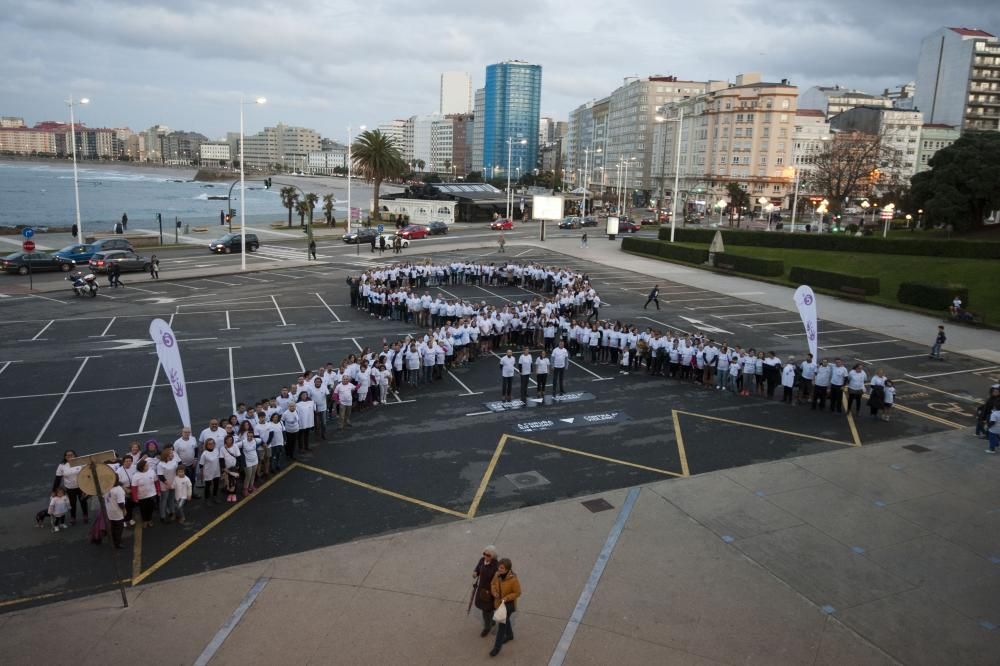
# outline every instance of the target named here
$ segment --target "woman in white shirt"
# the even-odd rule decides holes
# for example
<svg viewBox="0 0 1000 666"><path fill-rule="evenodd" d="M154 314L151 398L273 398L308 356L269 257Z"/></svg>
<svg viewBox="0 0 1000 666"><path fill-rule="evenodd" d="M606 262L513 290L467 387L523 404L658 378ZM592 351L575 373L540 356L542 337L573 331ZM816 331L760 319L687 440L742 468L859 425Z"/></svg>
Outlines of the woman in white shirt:
<svg viewBox="0 0 1000 666"><path fill-rule="evenodd" d="M308 392L302 390L299 394L296 410L299 420L298 451L310 451L310 434L315 423L315 404L311 399Z"/></svg>
<svg viewBox="0 0 1000 666"><path fill-rule="evenodd" d="M152 518L155 509L159 483L149 461L144 458L137 466L137 471L133 477L131 490L133 501L138 503L144 527L148 528L153 526Z"/></svg>
<svg viewBox="0 0 1000 666"><path fill-rule="evenodd" d="M281 468L281 458L284 451L284 431L281 422L281 415L277 413L272 414L265 430L262 431L264 441L264 445L267 449L269 454L270 466L268 474L277 473Z"/></svg>
<svg viewBox="0 0 1000 666"><path fill-rule="evenodd" d="M241 453L240 449L232 435L226 435L223 445L220 450L220 458L222 465L222 473L227 493L227 502L237 502L236 491L240 474L239 465Z"/></svg>
<svg viewBox="0 0 1000 666"><path fill-rule="evenodd" d="M133 464L134 460L132 455L126 454L119 465L115 469L116 474L123 489L125 494L125 519L129 526L134 526L133 512L135 504L132 500L131 495L132 478L136 472L136 470Z"/></svg>
<svg viewBox="0 0 1000 666"><path fill-rule="evenodd" d="M848 372L848 398L847 411L850 412L852 404L855 404L855 413L859 415L861 406L861 401L864 391L865 384L868 379L868 375L864 372L862 364L858 363Z"/></svg>
<svg viewBox="0 0 1000 666"><path fill-rule="evenodd" d="M219 452L216 448L216 443L214 439L209 438L204 441L204 449L199 459L199 467L204 486L204 498L206 503L211 502L215 504L219 489L221 472Z"/></svg>
<svg viewBox="0 0 1000 666"><path fill-rule="evenodd" d="M550 365L550 361L544 348L540 353L536 363L536 373L537 393L538 397L543 398L547 382L547 378Z"/></svg>
<svg viewBox="0 0 1000 666"><path fill-rule="evenodd" d="M160 491L159 510L161 522L167 522L168 518L173 519L175 512L175 496L173 490L173 483L180 460L171 447L167 446L163 450L155 472L160 484Z"/></svg>
<svg viewBox="0 0 1000 666"><path fill-rule="evenodd" d="M286 455L290 460L294 460L296 447L298 440L300 424L299 417L299 413L295 403L289 403L287 409L281 416L281 422L284 432L284 450Z"/></svg>
<svg viewBox="0 0 1000 666"><path fill-rule="evenodd" d="M88 498L83 493L79 487L78 476L82 468L72 462L76 455L74 450L65 450L61 464L57 466L55 481L53 485L53 490L59 487L65 488L70 504L70 525L75 525L77 504L81 507L84 523L89 522Z"/></svg>

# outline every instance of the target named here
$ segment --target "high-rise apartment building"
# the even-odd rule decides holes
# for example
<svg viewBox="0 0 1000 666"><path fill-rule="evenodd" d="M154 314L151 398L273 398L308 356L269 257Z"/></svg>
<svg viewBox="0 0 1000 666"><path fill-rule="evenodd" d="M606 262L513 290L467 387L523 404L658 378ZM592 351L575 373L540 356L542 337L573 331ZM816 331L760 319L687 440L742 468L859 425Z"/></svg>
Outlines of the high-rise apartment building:
<svg viewBox="0 0 1000 666"><path fill-rule="evenodd" d="M484 93L484 107L482 116L476 115L477 126L482 118L483 134L483 170L486 179L506 175L508 161L513 172L510 176L514 179L520 173L534 169L537 163L542 71L541 66L520 61L507 61L487 66Z"/></svg>
<svg viewBox="0 0 1000 666"><path fill-rule="evenodd" d="M440 98L439 115L466 114L472 112L472 87L470 75L466 72L454 71L449 71L441 74L440 81Z"/></svg>
<svg viewBox="0 0 1000 666"><path fill-rule="evenodd" d="M265 127L262 131L250 136L245 136L244 156L247 167L265 168L275 164L290 165L294 168L303 168L307 164L309 152L320 151L320 136L315 130L307 128L288 126L280 123L274 127Z"/></svg>
<svg viewBox="0 0 1000 666"><path fill-rule="evenodd" d="M0 128L21 128L26 127L23 117L3 116L0 119Z"/></svg>
<svg viewBox="0 0 1000 666"><path fill-rule="evenodd" d="M474 124L473 114L455 114L448 117L452 122L452 153L451 160L454 175L463 177L471 171Z"/></svg>
<svg viewBox="0 0 1000 666"><path fill-rule="evenodd" d="M922 40L919 56L915 97L916 107L923 112L927 124L941 124L976 130L1000 130L1000 38L979 29L946 27L936 31Z"/></svg>
<svg viewBox="0 0 1000 666"><path fill-rule="evenodd" d="M671 119L682 117L683 123L669 121L658 123L654 150L654 179L658 186L662 181L666 196L672 196L674 174L679 174L679 192L687 212L704 212L718 200L727 198L727 184L735 182L750 195L753 202L764 196L774 205L784 205L793 183L793 172L790 168L793 159L798 89L786 80L775 83L762 81L759 72L737 75L735 83L710 81L704 94L667 105L661 109L662 116ZM678 139L680 143L680 169L675 172L674 157Z"/></svg>
<svg viewBox="0 0 1000 666"><path fill-rule="evenodd" d="M473 141L471 155L471 172L479 172L485 176L484 169L484 126L485 104L485 88L476 89L474 100L473 125Z"/></svg>

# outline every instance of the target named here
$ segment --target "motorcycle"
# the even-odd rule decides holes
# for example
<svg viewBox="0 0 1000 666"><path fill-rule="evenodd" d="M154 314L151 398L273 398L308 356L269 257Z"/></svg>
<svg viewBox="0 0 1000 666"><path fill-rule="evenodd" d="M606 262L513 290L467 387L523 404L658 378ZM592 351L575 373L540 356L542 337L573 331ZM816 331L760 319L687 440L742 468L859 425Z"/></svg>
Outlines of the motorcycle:
<svg viewBox="0 0 1000 666"><path fill-rule="evenodd" d="M91 274L85 275L78 271L64 278L71 281L73 291L76 296L84 296L97 297L99 286L95 275Z"/></svg>

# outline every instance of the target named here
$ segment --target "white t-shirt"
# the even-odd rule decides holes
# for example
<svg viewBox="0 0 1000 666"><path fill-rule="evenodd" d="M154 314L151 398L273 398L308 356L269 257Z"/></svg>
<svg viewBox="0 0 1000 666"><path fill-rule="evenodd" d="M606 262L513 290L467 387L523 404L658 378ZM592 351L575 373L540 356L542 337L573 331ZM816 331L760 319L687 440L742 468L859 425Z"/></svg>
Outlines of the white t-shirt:
<svg viewBox="0 0 1000 666"><path fill-rule="evenodd" d="M175 480L174 485L175 500L189 500L192 496L192 482L190 478L186 476L182 477L178 476Z"/></svg>
<svg viewBox="0 0 1000 666"><path fill-rule="evenodd" d="M864 390L864 385L868 375L863 371L850 370L848 374L848 386L849 390L860 391Z"/></svg>
<svg viewBox="0 0 1000 666"><path fill-rule="evenodd" d="M172 488L173 481L176 475L176 470L179 463L179 460L176 456L167 462L161 461L156 470L156 474L163 477L164 481L162 489L164 492Z"/></svg>
<svg viewBox="0 0 1000 666"><path fill-rule="evenodd" d="M113 486L106 494L104 499L107 512L108 519L112 521L117 521L124 520L125 515L121 506L125 504L126 498L124 489L120 486Z"/></svg>
<svg viewBox="0 0 1000 666"><path fill-rule="evenodd" d="M548 374L550 362L549 358L539 358L536 362L536 371L538 375Z"/></svg>
<svg viewBox="0 0 1000 666"><path fill-rule="evenodd" d="M552 364L554 368L566 368L566 363L569 353L565 348L554 348L551 355Z"/></svg>
<svg viewBox="0 0 1000 666"><path fill-rule="evenodd" d="M512 356L502 356L500 359L500 363L503 377L514 377L514 372L515 364L517 360Z"/></svg>
<svg viewBox="0 0 1000 666"><path fill-rule="evenodd" d="M531 354L521 354L518 359L518 363L520 367L520 371L522 375L530 375L532 367L533 361Z"/></svg>
<svg viewBox="0 0 1000 666"><path fill-rule="evenodd" d="M68 490L79 488L78 480L78 476L83 466L75 466L70 463L62 463L57 467L56 476L61 478L62 482L62 487Z"/></svg>
<svg viewBox="0 0 1000 666"><path fill-rule="evenodd" d="M136 488L137 496L139 500L157 496L156 483L157 479L153 470L147 467L146 472L137 472L133 477L133 488Z"/></svg>
<svg viewBox="0 0 1000 666"><path fill-rule="evenodd" d="M314 403L310 400L306 401L301 401L296 404L296 412L299 416L299 424L301 429L306 429L314 427L315 418Z"/></svg>
<svg viewBox="0 0 1000 666"><path fill-rule="evenodd" d="M219 449L217 449L203 451L199 460L199 464L202 468L203 480L208 481L219 478L221 474L219 455Z"/></svg>
<svg viewBox="0 0 1000 666"><path fill-rule="evenodd" d="M186 466L191 466L196 462L197 446L197 441L192 437L185 439L183 437L176 439L173 445L174 451L180 458L182 464Z"/></svg>
<svg viewBox="0 0 1000 666"><path fill-rule="evenodd" d="M350 383L346 384L341 383L335 387L334 391L338 398L340 404L346 406L351 406L353 403L353 395L352 397L353 387Z"/></svg>
<svg viewBox="0 0 1000 666"><path fill-rule="evenodd" d="M781 378L783 387L793 388L794 384L795 372L795 367L789 363L782 368L782 374Z"/></svg>
<svg viewBox="0 0 1000 666"><path fill-rule="evenodd" d="M214 440L217 446L221 446L223 440L225 436L225 430L221 428L216 428L214 431L210 428L205 428L198 437L198 441L200 445L204 446L206 440L210 438Z"/></svg>

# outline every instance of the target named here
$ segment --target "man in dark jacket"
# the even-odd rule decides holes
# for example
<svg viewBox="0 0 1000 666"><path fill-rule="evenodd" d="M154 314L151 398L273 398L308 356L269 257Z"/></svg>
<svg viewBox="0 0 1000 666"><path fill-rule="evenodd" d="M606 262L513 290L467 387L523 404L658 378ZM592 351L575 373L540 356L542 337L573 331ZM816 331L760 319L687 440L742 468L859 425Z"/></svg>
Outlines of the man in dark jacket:
<svg viewBox="0 0 1000 666"><path fill-rule="evenodd" d="M491 590L491 584L497 572L498 563L496 549L493 545L485 547L482 556L474 570L473 575L475 579L473 597L475 606L482 612L483 626L480 636L485 637L494 625L493 616L495 605Z"/></svg>
<svg viewBox="0 0 1000 666"><path fill-rule="evenodd" d="M658 294L659 292L658 285L654 285L653 289L649 293L648 297L643 309L645 310L650 302L654 302L658 311L660 307L658 300Z"/></svg>

